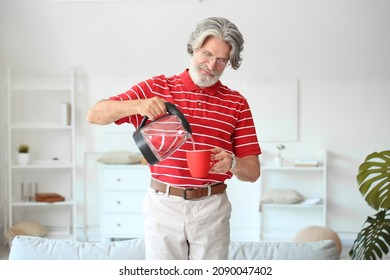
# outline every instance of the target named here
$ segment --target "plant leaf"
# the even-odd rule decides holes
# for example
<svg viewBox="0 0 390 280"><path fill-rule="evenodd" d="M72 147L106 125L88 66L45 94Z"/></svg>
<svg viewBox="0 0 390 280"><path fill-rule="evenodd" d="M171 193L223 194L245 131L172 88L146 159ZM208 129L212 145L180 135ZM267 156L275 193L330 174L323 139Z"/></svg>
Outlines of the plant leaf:
<svg viewBox="0 0 390 280"><path fill-rule="evenodd" d="M375 152L367 156L365 160L359 167L359 171L357 176L357 180L359 185L359 190L366 201L368 205L376 210L390 208L390 151L383 151L381 152Z"/></svg>
<svg viewBox="0 0 390 280"><path fill-rule="evenodd" d="M368 260L381 259L385 255L389 253L390 243L390 209L386 209L379 212L372 216L368 216L362 230L358 234L349 253L351 259L358 260Z"/></svg>

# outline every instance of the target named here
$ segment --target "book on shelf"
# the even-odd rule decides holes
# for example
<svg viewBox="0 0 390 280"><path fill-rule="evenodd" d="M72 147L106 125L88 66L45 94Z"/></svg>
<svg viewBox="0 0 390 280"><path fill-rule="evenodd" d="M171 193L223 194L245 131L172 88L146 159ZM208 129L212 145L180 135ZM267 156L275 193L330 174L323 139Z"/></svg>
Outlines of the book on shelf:
<svg viewBox="0 0 390 280"><path fill-rule="evenodd" d="M297 167L318 167L320 164L320 162L315 160L297 160L294 162L294 166Z"/></svg>
<svg viewBox="0 0 390 280"><path fill-rule="evenodd" d="M54 193L36 193L35 196L35 201L38 202L56 202L65 201L65 197L61 196L60 194Z"/></svg>

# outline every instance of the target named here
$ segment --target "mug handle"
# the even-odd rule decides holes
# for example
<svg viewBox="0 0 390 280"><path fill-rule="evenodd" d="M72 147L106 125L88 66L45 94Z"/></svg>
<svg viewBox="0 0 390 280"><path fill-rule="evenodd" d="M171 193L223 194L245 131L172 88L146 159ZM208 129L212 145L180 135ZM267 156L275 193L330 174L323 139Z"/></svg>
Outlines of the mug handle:
<svg viewBox="0 0 390 280"><path fill-rule="evenodd" d="M210 172L211 169L215 164L216 163L219 161L211 161L209 169Z"/></svg>

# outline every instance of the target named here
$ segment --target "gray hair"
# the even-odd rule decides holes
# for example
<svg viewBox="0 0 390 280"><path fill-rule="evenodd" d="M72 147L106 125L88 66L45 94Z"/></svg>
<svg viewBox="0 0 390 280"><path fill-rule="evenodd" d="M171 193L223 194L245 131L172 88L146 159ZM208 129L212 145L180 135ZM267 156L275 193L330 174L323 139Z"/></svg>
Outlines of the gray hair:
<svg viewBox="0 0 390 280"><path fill-rule="evenodd" d="M210 17L200 22L190 36L187 45L187 52L191 55L193 55L194 51L201 47L206 39L210 36L212 36L222 40L231 46L230 57L229 56L230 63L233 69L238 69L240 66L242 60L241 53L243 49L244 40L242 34L234 24L228 20L224 18L218 17Z"/></svg>

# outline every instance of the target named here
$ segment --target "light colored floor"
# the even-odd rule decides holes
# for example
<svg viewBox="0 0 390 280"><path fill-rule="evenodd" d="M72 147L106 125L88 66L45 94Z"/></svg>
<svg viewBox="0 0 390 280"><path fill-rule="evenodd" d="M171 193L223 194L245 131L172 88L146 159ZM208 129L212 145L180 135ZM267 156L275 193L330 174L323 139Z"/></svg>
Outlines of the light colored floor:
<svg viewBox="0 0 390 280"><path fill-rule="evenodd" d="M7 246L2 243L0 243L0 260L7 260L8 258L9 253L9 249L8 246Z"/></svg>

